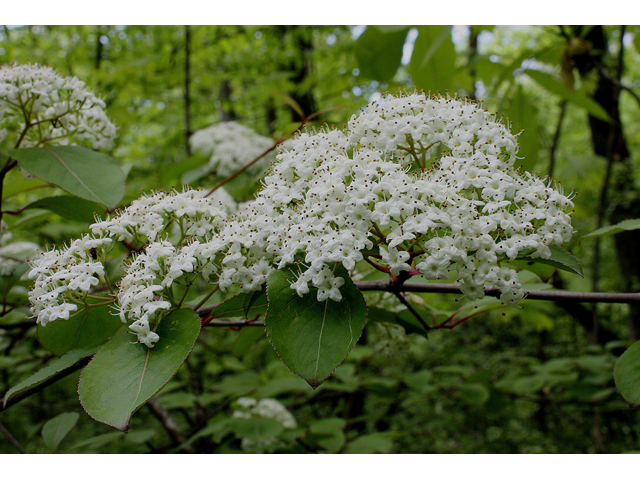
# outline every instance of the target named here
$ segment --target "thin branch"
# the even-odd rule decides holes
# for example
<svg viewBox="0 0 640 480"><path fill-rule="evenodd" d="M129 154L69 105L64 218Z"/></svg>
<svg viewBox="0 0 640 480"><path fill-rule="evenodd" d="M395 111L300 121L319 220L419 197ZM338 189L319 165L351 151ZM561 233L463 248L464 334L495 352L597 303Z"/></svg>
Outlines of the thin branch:
<svg viewBox="0 0 640 480"><path fill-rule="evenodd" d="M399 300L420 323L426 330L430 330L431 327L428 325L420 315L404 297L402 293L396 290L393 293Z"/></svg>
<svg viewBox="0 0 640 480"><path fill-rule="evenodd" d="M250 326L265 327L265 322L259 322L247 320L233 321L217 321L213 320L208 322L205 326L224 327L230 327L237 328L241 327Z"/></svg>
<svg viewBox="0 0 640 480"><path fill-rule="evenodd" d="M534 300L567 301L590 303L617 303L640 304L640 293L617 293L595 292L573 292L561 290L524 290L525 298ZM446 293L461 294L460 286L456 284L418 283L404 283L400 288L389 281L367 281L354 283L358 289L362 291L387 291L392 293L397 291L431 293ZM495 297L499 297L501 293L499 289L494 287L485 287L485 295Z"/></svg>
<svg viewBox="0 0 640 480"><path fill-rule="evenodd" d="M187 439L181 431L173 418L161 405L157 398L153 397L146 404L151 411L162 424L175 443L180 445L187 441ZM187 453L196 453L192 445L185 445L181 448Z"/></svg>
<svg viewBox="0 0 640 480"><path fill-rule="evenodd" d="M0 424L0 432L2 432L9 441L21 454L25 454L27 453L19 443L1 423Z"/></svg>

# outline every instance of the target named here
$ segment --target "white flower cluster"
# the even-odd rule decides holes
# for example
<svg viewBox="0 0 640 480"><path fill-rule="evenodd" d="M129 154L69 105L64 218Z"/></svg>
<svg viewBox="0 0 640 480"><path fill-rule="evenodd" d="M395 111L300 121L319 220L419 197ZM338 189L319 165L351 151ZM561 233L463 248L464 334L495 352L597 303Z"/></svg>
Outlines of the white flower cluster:
<svg viewBox="0 0 640 480"><path fill-rule="evenodd" d="M158 192L135 201L128 207L107 220L94 223L91 227L93 233L73 242L70 247L46 252L32 262L30 277L36 280L30 295L31 311L42 325L58 318L69 319L69 312L77 310L78 303L82 304L90 288L97 285L105 270L106 250L92 253L91 249L109 246L115 241L127 241L144 247L143 251L125 263L125 273L120 282L117 297L121 321L133 323L128 327L138 336L139 342L151 347L160 338L152 330L151 321L161 312L176 307L171 290L172 283L186 273L212 270L206 248L200 247L221 225L228 212L235 208L234 202L224 190L220 189L210 198L206 198L204 191L186 189L182 192ZM165 238L175 237L176 247Z"/></svg>
<svg viewBox="0 0 640 480"><path fill-rule="evenodd" d="M290 148L280 153L257 198L242 214L231 220L215 239L214 250L227 252L218 278L221 288L240 282L246 291L259 288L269 270L297 262L301 274L291 286L301 296L309 292L310 286L317 287L317 300L340 300L343 279L333 273L338 262L350 271L364 258L393 275L422 275L427 279L447 278L455 267L464 294L470 299L482 298L485 284L499 287L503 304L515 304L524 297L515 271L499 264L504 260L513 260L520 254L549 258L549 245L568 241L573 231L570 222L571 200L550 184L528 173L520 174L513 166L519 145L506 126L474 103L464 100L414 94L403 96L386 96L351 118L346 129L301 134L294 138ZM265 265L256 280L254 269L257 264Z"/></svg>
<svg viewBox="0 0 640 480"><path fill-rule="evenodd" d="M0 223L0 276L8 276L17 274L21 267L26 261L35 256L39 247L36 243L25 241L21 241L10 243L13 236L8 230L6 223L2 220Z"/></svg>
<svg viewBox="0 0 640 480"><path fill-rule="evenodd" d="M62 77L49 67L26 64L0 67L0 146L7 140L15 143L19 138L8 139L8 131L24 132L26 128L26 134L20 143L22 147L38 146L44 144L64 145L87 142L95 149L109 148L117 135L116 127L105 114L105 103L85 88L85 84L76 77ZM6 145L14 149L15 144Z"/></svg>
<svg viewBox="0 0 640 480"><path fill-rule="evenodd" d="M110 238L94 238L90 235L86 235L74 241L67 247L59 250L55 249L42 253L39 257L32 261L32 269L28 275L29 279L35 279L35 283L29 294L29 298L31 305L31 311L43 327L49 322L58 319L68 320L70 313L78 309L78 304L85 304L88 292L99 283L105 272L104 265L95 259L98 249L101 253L112 243Z"/></svg>
<svg viewBox="0 0 640 480"><path fill-rule="evenodd" d="M265 398L258 401L256 399L247 397L242 397L237 400L237 404L242 409L233 411L233 418L249 418L256 417L273 419L281 423L285 429L292 429L297 427L297 422L293 416L282 403L275 399L269 398ZM243 437L241 443L242 449L246 451L272 450L283 444L276 437L263 439L259 441L249 438Z"/></svg>
<svg viewBox="0 0 640 480"><path fill-rule="evenodd" d="M179 306L181 301L173 297L172 285L177 282L189 287L198 273L224 290L237 283L246 292L259 290L274 270L296 264L299 274L291 286L301 297L314 289L318 301L341 301L344 278L335 271L340 264L351 274L362 259L395 277L420 275L429 280L446 278L455 271L464 296L472 300L484 297L484 286L499 287L503 304L516 304L524 295L516 273L507 263L521 256L550 258L550 245L569 241L573 230L569 221L573 202L551 183L514 169L518 144L505 125L470 101L417 94L386 97L351 118L346 129L301 133L279 155L255 200L238 209L220 189L217 198L205 198L203 192L190 190L144 196L116 216L92 225L93 241L118 240L145 247L127 262L117 297L121 321L130 323L140 342L152 347L159 337L152 331L157 314ZM36 285L32 294L32 310L42 324L57 318L67 318L77 305L59 299L75 299L98 281L93 275L103 275L102 265L90 260L87 247L48 252L33 263Z"/></svg>
<svg viewBox="0 0 640 480"><path fill-rule="evenodd" d="M195 151L211 157L208 164L210 171L214 171L221 176L227 176L247 164L273 145L273 141L234 121L227 121L196 131L189 140L191 148ZM265 160L263 158L247 170L255 173L257 169L261 168L261 163Z"/></svg>

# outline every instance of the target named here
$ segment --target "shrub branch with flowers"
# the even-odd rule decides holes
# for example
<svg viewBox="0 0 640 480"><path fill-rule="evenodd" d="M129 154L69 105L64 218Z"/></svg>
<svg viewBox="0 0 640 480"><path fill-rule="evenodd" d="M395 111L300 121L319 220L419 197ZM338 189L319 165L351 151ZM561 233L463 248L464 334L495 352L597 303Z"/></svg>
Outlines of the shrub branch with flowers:
<svg viewBox="0 0 640 480"><path fill-rule="evenodd" d="M263 317L268 338L286 365L315 388L331 374L358 341L367 320L367 304L356 283L362 264L385 274L398 298L415 316L423 333L430 328L401 293L406 282L457 279L462 295L472 301L483 298L487 288L497 289L502 305L516 305L526 296L515 271L519 260L544 263L579 273L579 266L560 246L571 238L572 194L565 195L560 185L516 168L518 143L508 126L473 102L464 99L413 93L388 94L351 117L346 127L300 132L281 148L254 201L239 205L221 188L208 191L188 189L146 193L126 207L113 211L124 191L124 178L111 159L78 144L104 149L117 132L104 113L104 104L73 77L65 79L46 67L29 65L0 68L0 137L6 157L3 174L18 165L40 179L65 189L79 202L93 201L107 206L109 215L95 218L90 234L36 255L27 274L34 283L28 297L43 345L61 357L43 373L33 375L6 393L4 401L31 388L83 358L93 357L80 376L79 395L86 412L96 419L126 432L132 414L169 381L188 355L202 327L230 310L241 311L248 325ZM215 306L210 299L221 291L227 299ZM207 145L204 130L191 143Z"/></svg>

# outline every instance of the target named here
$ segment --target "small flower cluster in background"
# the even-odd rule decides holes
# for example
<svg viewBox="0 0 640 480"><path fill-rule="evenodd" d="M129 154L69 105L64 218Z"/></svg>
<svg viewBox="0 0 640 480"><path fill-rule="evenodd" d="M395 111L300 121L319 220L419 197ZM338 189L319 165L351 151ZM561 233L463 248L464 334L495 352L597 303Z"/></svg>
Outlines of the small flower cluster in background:
<svg viewBox="0 0 640 480"><path fill-rule="evenodd" d="M8 148L40 146L44 144L57 145L81 144L86 143L95 149L109 148L113 143L118 130L105 114L105 102L86 89L85 84L76 77L62 77L51 68L43 66L26 64L0 67L0 146ZM18 132L18 138L9 138L8 132Z"/></svg>
<svg viewBox="0 0 640 480"><path fill-rule="evenodd" d="M273 141L234 121L227 121L196 131L189 140L190 145L193 151L210 157L208 165L210 170L220 176L228 176L247 164L256 158L273 145ZM266 157L249 168L249 173L254 173L261 168L266 160Z"/></svg>

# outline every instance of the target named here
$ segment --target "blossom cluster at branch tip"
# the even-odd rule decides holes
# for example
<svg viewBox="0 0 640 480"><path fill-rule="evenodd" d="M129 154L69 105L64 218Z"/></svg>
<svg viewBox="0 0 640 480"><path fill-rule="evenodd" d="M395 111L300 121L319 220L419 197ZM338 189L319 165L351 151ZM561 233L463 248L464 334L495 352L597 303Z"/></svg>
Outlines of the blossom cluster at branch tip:
<svg viewBox="0 0 640 480"><path fill-rule="evenodd" d="M76 77L62 77L51 68L35 64L15 65L0 67L0 145L15 148L18 142L22 147L40 146L44 144L55 145L66 145L86 142L94 149L110 148L117 134L117 128L105 114L105 102L88 91L84 83ZM9 132L18 132L17 138L9 138ZM25 131L24 138L19 137Z"/></svg>
<svg viewBox="0 0 640 480"><path fill-rule="evenodd" d="M300 133L280 152L255 201L230 221L213 241L226 253L218 279L221 289L239 282L247 292L261 287L271 270L296 263L299 274L291 286L301 296L316 288L318 301L329 299L340 301L343 279L335 274L335 265L341 263L350 273L364 257L392 275L420 273L426 279L445 279L455 270L465 296L473 300L484 296L484 286L496 286L502 291L501 302L514 305L524 297L516 272L502 263L525 253L533 257L549 258L551 245L567 242L573 233L569 217L574 204L550 182L514 168L518 146L516 138L503 123L471 101L416 93L384 96L380 101L369 104L360 114L353 115L344 130L332 129ZM265 266L256 278L254 267L259 263Z"/></svg>
<svg viewBox="0 0 640 480"><path fill-rule="evenodd" d="M177 306L171 297L172 283L187 273L206 271L211 261L205 257L206 250L199 248L220 226L223 219L236 208L235 201L221 188L208 199L202 190L185 189L181 191L159 192L143 196L128 207L103 221L99 221L90 226L93 233L73 242L70 246L45 252L31 262L32 269L28 276L36 281L30 294L31 310L43 326L56 319L69 319L70 313L78 310L78 305L83 305L88 291L99 283L105 273L105 260L115 241L126 241L140 245L141 252L124 263L125 272L119 283L116 308L123 323L130 323L129 329L137 335L139 342L151 347L160 338L153 330L153 322L159 314ZM170 237L177 246L169 242Z"/></svg>
<svg viewBox="0 0 640 480"><path fill-rule="evenodd" d="M215 171L218 176L228 176L250 162L272 146L274 142L270 139L258 134L253 130L234 121L225 121L197 131L190 137L189 144L194 151L210 157L208 165L210 171ZM255 173L263 166L261 161L249 167L249 173Z"/></svg>
<svg viewBox="0 0 640 480"><path fill-rule="evenodd" d="M560 245L571 238L572 195L567 196L551 181L514 168L518 146L516 138L503 123L476 104L465 99L416 94L384 95L381 100L370 104L341 130L333 128L299 133L279 152L254 201L237 206L221 188L210 198L201 191L187 189L144 196L110 218L91 225L93 234L75 242L66 250L47 252L33 262L32 311L42 325L57 318L67 318L82 302L83 296L104 273L104 264L88 258L87 242L100 242L101 248L113 240L140 246L140 252L126 260L117 296L119 315L141 342L150 347L159 339L153 328L163 313L182 304L174 295L174 283L189 288L198 274L224 291L237 284L246 292L260 290L275 269L293 268L296 276L290 287L301 296L312 294L319 301L341 301L345 277L336 269L339 264L352 276L358 263L365 260L391 275L420 276L428 280L447 279L455 273L464 295L471 300L483 298L485 286L496 286L501 292L500 300L506 305L517 304L524 296L516 271L508 263L522 256L550 258L552 245Z"/></svg>

